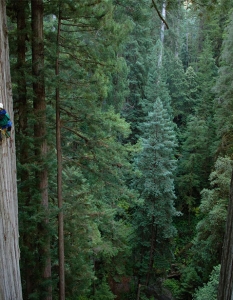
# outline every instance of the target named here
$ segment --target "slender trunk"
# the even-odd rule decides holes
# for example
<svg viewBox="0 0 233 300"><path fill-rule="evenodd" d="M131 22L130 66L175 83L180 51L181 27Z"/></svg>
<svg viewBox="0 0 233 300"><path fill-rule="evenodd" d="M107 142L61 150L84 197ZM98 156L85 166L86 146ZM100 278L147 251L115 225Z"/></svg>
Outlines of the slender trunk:
<svg viewBox="0 0 233 300"><path fill-rule="evenodd" d="M138 284L137 298L137 300L140 300L141 284Z"/></svg>
<svg viewBox="0 0 233 300"><path fill-rule="evenodd" d="M51 269L50 246L50 242L48 228L48 172L46 162L45 163L47 152L46 129L46 107L45 96L44 73L44 55L43 32L43 0L31 0L32 18L32 72L34 80L33 87L34 96L33 101L35 121L34 129L35 143L35 152L40 169L36 175L38 182L38 188L41 194L41 202L45 215L45 219L42 220L40 225L39 232L40 238L45 238L43 247L40 251L41 258L45 260L41 276L45 280L51 279ZM48 294L44 299L48 300L52 299L52 295L51 284L47 289Z"/></svg>
<svg viewBox="0 0 233 300"><path fill-rule="evenodd" d="M26 9L27 1L23 0L18 0L17 5L17 55L18 53L17 62L17 66L19 75L17 84L18 86L18 100L19 122L19 126L18 135L20 135L19 147L20 147L19 154L20 152L20 157L19 157L21 165L24 165L28 163L28 148L27 141L25 138L27 134L27 92L25 72L26 56ZM27 256L26 255L24 265L25 263L25 270L26 290L25 297L27 300L32 292L32 270ZM25 203L27 206L29 205L30 191L28 184L24 184L21 189ZM28 181L29 175L27 168L22 168L20 178L22 183L26 183ZM23 237L24 245L30 250L28 251L33 251L30 246L30 236L25 232Z"/></svg>
<svg viewBox="0 0 233 300"><path fill-rule="evenodd" d="M163 22L161 22L161 26L160 35L161 43L164 44L165 27L165 23ZM164 1L162 7L162 12L161 14L164 20L166 20L166 1Z"/></svg>
<svg viewBox="0 0 233 300"><path fill-rule="evenodd" d="M189 34L190 36L189 31L189 26L187 26L186 31L185 37L186 39L186 55L187 59L186 66L184 67L188 68L189 64ZM187 18L187 15L184 17Z"/></svg>
<svg viewBox="0 0 233 300"><path fill-rule="evenodd" d="M231 178L229 203L228 208L228 212L226 224L226 231L225 233L223 249L221 263L221 269L219 283L218 291L218 295L217 299L220 300L232 300L233 298L233 225L232 227L233 221L233 171L232 174L232 178Z"/></svg>
<svg viewBox="0 0 233 300"><path fill-rule="evenodd" d="M177 1L178 7L177 25L175 31L176 29L176 33L177 37L181 37L180 36L180 26L182 18L181 15L182 8L180 7L183 7L183 3L179 0ZM177 38L175 41L175 57L178 58L179 56L180 43L179 38Z"/></svg>
<svg viewBox="0 0 233 300"><path fill-rule="evenodd" d="M16 160L14 136L14 128L13 126L11 135L13 140L11 141L4 139L2 144L0 147L0 193L1 197L0 206L0 274L0 299L8 299L21 300L22 298L21 282L19 264L19 259L20 255L19 250L18 239L19 235L18 230L18 203L17 196L16 173ZM9 52L7 31L6 8L5 0L0 0L0 62L0 102L2 102L13 120L13 107L11 81L9 59Z"/></svg>
<svg viewBox="0 0 233 300"><path fill-rule="evenodd" d="M19 74L18 79L18 91L19 113L20 133L25 134L27 127L27 104L26 93L27 93L25 73L26 51L26 31L25 33L26 25L26 16L25 12L26 0L18 0L17 5L17 56L18 54L17 62L17 66ZM27 155L27 149L24 145L20 148L24 150L20 152L24 162Z"/></svg>
<svg viewBox="0 0 233 300"><path fill-rule="evenodd" d="M164 22L161 23L160 35L161 47L159 56L158 63L159 68L161 68L162 65L163 53L164 38L165 32L165 26L166 26ZM162 12L161 14L164 20L166 20L166 1L164 1L162 7Z"/></svg>
<svg viewBox="0 0 233 300"><path fill-rule="evenodd" d="M154 255L155 247L157 232L157 225L155 226L154 224L155 218L156 217L152 216L151 234L151 240L150 251L150 255L148 267L147 277L146 282L146 286L150 285L149 284L151 274L153 269L154 259Z"/></svg>
<svg viewBox="0 0 233 300"><path fill-rule="evenodd" d="M60 110L60 105L59 84L56 90L56 136L57 158L57 188L58 206L59 210L58 217L58 240L59 246L58 244L59 258L59 300L65 300L65 283L64 260L64 244L63 213L62 184L62 160L61 137L61 133ZM60 36L61 18L59 13L58 23L57 44L57 48L56 71L56 76L59 77L59 48Z"/></svg>

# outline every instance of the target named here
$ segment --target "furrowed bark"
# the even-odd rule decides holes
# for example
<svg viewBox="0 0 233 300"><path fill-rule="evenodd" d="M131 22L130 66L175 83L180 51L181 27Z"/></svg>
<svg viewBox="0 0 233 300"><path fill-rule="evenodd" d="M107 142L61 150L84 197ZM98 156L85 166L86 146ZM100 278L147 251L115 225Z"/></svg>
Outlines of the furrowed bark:
<svg viewBox="0 0 233 300"><path fill-rule="evenodd" d="M12 139L7 139L4 137L2 144L0 147L0 238L0 299L21 300L22 298L21 280L20 275L19 262L20 254L18 242L19 235L18 230L18 202L17 195L16 172L16 160L14 134L14 125L11 134ZM11 82L9 59L9 52L6 15L6 4L4 0L0 0L0 103L1 101L13 120L13 108Z"/></svg>

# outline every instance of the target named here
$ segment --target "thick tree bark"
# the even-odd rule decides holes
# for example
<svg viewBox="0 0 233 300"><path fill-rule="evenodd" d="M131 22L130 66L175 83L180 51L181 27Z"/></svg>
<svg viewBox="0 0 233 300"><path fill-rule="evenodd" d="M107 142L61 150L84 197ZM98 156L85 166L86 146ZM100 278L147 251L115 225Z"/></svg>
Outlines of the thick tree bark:
<svg viewBox="0 0 233 300"><path fill-rule="evenodd" d="M232 300L233 298L233 173L232 171L232 175L230 187L230 196L228 208L228 212L226 224L226 230L224 240L223 250L222 254L221 265L220 277L218 291L218 300Z"/></svg>
<svg viewBox="0 0 233 300"><path fill-rule="evenodd" d="M65 281L64 258L64 229L63 212L62 183L62 159L61 136L61 131L60 108L60 103L59 86L56 89L56 136L57 158L57 188L58 206L59 210L58 217L58 240L59 246L58 244L59 258L59 300L65 300ZM59 76L59 45L60 37L61 17L59 12L58 24L57 43L57 48L56 71L56 76Z"/></svg>
<svg viewBox="0 0 233 300"><path fill-rule="evenodd" d="M43 26L43 0L31 0L32 20L32 71L34 79L33 86L34 97L33 100L35 123L34 127L35 143L35 152L40 169L36 175L38 182L38 187L41 193L41 203L45 213L45 218L40 225L39 234L45 241L42 249L40 249L40 255L43 260L45 260L45 264L43 268L41 276L46 280L51 279L51 266L49 233L47 229L48 225L48 172L46 162L47 151L46 130L46 108L45 95L44 72L44 59ZM52 291L50 285L47 290L48 294L44 299L48 300L52 299Z"/></svg>
<svg viewBox="0 0 233 300"><path fill-rule="evenodd" d="M4 299L15 300L22 299L21 281L20 277L19 260L20 255L18 241L18 213L17 196L16 173L16 161L14 137L14 128L12 128L12 140L8 139L9 140L4 139L2 144L0 147L0 196L0 249L0 299ZM0 0L0 83L0 102L2 102L13 120L13 109L11 83L8 42L5 1L4 0Z"/></svg>

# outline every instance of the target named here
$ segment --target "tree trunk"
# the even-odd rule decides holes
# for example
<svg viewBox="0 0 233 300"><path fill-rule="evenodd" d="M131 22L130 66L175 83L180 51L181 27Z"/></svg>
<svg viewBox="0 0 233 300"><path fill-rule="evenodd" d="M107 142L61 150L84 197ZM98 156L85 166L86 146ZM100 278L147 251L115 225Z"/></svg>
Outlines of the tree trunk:
<svg viewBox="0 0 233 300"><path fill-rule="evenodd" d="M26 53L26 17L25 7L26 7L26 0L18 0L17 3L17 56L18 54L17 61L17 67L19 72L18 81L18 88L19 116L20 130L24 135L27 128L27 104L26 93L27 93L25 73ZM27 147L23 147L24 151L20 151L22 156L25 156L25 151L27 152Z"/></svg>
<svg viewBox="0 0 233 300"><path fill-rule="evenodd" d="M63 210L62 187L62 160L61 137L61 133L60 110L60 104L59 85L56 89L56 136L57 158L57 188L58 206L59 210L58 217L58 240L59 246L58 244L59 258L59 300L65 300L65 282L64 259L64 235L63 222L64 224L63 217ZM59 76L59 43L60 37L61 17L59 12L58 24L57 43L57 48L56 71L56 76Z"/></svg>
<svg viewBox="0 0 233 300"><path fill-rule="evenodd" d="M161 47L158 61L158 67L161 68L162 64L164 43L165 27L165 23L162 21L161 25L160 34ZM164 1L162 7L162 14L161 14L164 20L166 20L166 1Z"/></svg>
<svg viewBox="0 0 233 300"><path fill-rule="evenodd" d="M226 230L224 240L223 250L222 254L221 265L220 277L218 291L218 300L232 300L233 298L233 225L232 227L233 221L233 173L232 171L232 175L230 187L230 196L228 208L228 214L226 224Z"/></svg>
<svg viewBox="0 0 233 300"><path fill-rule="evenodd" d="M147 277L146 282L146 286L148 286L150 281L150 277L153 269L154 260L154 256L155 246L157 234L157 225L155 226L154 224L155 218L156 217L152 216L151 234L151 238L150 255L148 267Z"/></svg>
<svg viewBox="0 0 233 300"><path fill-rule="evenodd" d="M50 241L48 229L48 172L46 162L47 151L46 130L46 108L45 95L44 72L44 54L43 31L43 0L31 0L32 20L32 73L34 78L33 87L34 96L33 100L35 123L34 127L35 145L35 152L40 170L37 172L36 177L38 181L38 188L41 194L41 203L45 213L45 219L41 222L39 230L39 236L45 239L39 255L45 262L41 275L44 280L48 280L51 279L51 269L50 246ZM51 284L47 289L48 295L43 299L52 300L52 295Z"/></svg>
<svg viewBox="0 0 233 300"><path fill-rule="evenodd" d="M16 173L16 161L14 135L14 126L12 129L12 139L3 139L3 143L0 147L0 193L1 197L0 202L0 279L0 299L15 300L22 299L21 282L19 264L19 257L20 255L18 241L18 211L17 196ZM2 102L13 120L13 109L11 83L9 59L9 54L7 30L6 11L5 2L4 0L0 0L0 64L0 102Z"/></svg>
<svg viewBox="0 0 233 300"><path fill-rule="evenodd" d="M19 74L18 79L18 101L19 123L19 129L17 134L20 136L19 143L19 158L20 162L23 166L28 163L28 150L27 139L25 138L27 134L27 111L28 113L27 104L27 92L25 71L26 59L26 5L28 5L28 1L22 0L18 0L16 4L17 22L17 66ZM25 299L29 298L30 293L32 293L32 270L29 264L28 258L26 255L25 260L25 269L26 290ZM21 189L23 196L24 202L28 207L30 200L30 190L28 185L24 184ZM21 173L20 179L22 183L26 183L29 178L29 173L27 168L22 168ZM30 235L24 233L23 237L23 243L32 251L29 240L30 239Z"/></svg>

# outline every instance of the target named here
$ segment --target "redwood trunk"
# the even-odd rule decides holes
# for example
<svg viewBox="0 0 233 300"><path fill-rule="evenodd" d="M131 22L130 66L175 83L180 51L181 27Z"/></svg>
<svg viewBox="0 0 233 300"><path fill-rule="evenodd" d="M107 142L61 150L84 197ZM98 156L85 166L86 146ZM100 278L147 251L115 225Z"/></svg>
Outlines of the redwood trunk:
<svg viewBox="0 0 233 300"><path fill-rule="evenodd" d="M232 171L232 175L230 187L230 196L228 208L228 214L226 224L226 231L225 233L223 249L221 263L221 268L219 284L218 293L218 300L232 300L233 298L233 173Z"/></svg>
<svg viewBox="0 0 233 300"><path fill-rule="evenodd" d="M60 103L59 86L56 89L56 136L57 158L57 188L58 206L59 210L58 217L58 240L59 262L59 300L65 300L65 281L64 258L64 230L63 209L62 186L62 159L61 136L61 131L60 108ZM60 36L61 18L59 13L58 23L57 46L56 72L56 75L59 76L59 44Z"/></svg>
<svg viewBox="0 0 233 300"><path fill-rule="evenodd" d="M44 73L44 58L43 25L43 0L31 0L32 18L32 71L34 80L33 87L34 96L33 100L35 123L34 127L35 145L35 152L40 169L36 175L38 182L38 187L41 193L41 203L45 213L45 219L43 220L39 229L39 234L41 238L45 238L45 242L43 247L40 251L40 255L45 262L41 276L46 280L51 278L50 242L48 229L48 172L46 164L47 149L46 132L46 107L45 96ZM48 295L43 299L52 299L51 288L50 286L47 291Z"/></svg>
<svg viewBox="0 0 233 300"><path fill-rule="evenodd" d="M17 134L20 136L19 154L20 162L23 166L28 163L28 150L27 139L25 139L27 132L27 92L25 72L26 58L26 5L28 5L28 1L22 0L18 0L16 9L17 15L17 56L18 54L17 62L18 74L19 72L18 81L18 101L19 123L19 129ZM26 291L25 297L27 300L32 292L32 270L30 264L27 257L25 257L25 269ZM30 205L29 201L30 197L30 190L27 184L25 184L22 187L23 197L26 205ZM21 182L24 183L28 182L29 173L27 168L22 168L21 175ZM33 251L30 246L30 235L25 234L22 237L24 244L28 247L29 251Z"/></svg>
<svg viewBox="0 0 233 300"><path fill-rule="evenodd" d="M12 137L12 141L4 139L2 145L0 145L0 226L0 299L10 299L21 300L22 298L21 282L19 264L19 259L20 255L18 241L19 234L18 231L18 213L16 175L16 161L14 135L14 128L13 126L11 135ZM9 59L9 52L7 30L7 28L5 0L0 0L0 82L0 102L2 102L13 120L13 109L12 96L11 81Z"/></svg>

